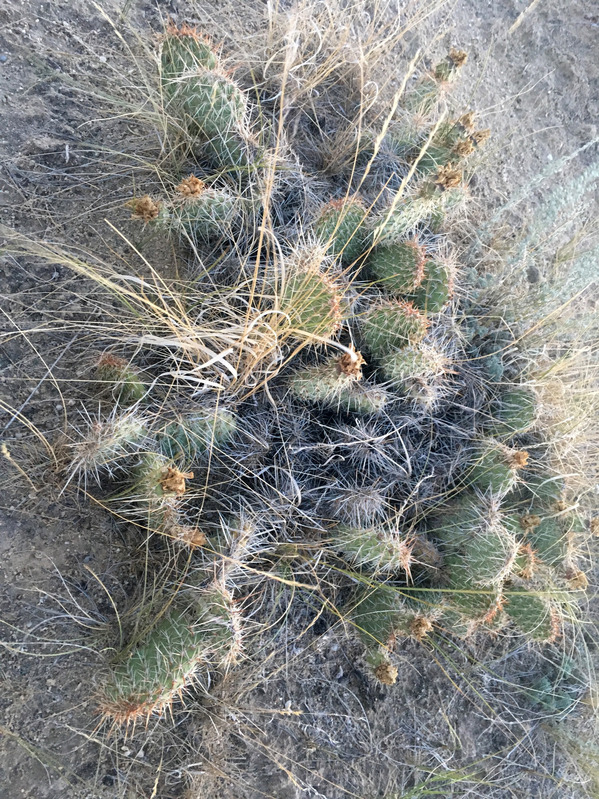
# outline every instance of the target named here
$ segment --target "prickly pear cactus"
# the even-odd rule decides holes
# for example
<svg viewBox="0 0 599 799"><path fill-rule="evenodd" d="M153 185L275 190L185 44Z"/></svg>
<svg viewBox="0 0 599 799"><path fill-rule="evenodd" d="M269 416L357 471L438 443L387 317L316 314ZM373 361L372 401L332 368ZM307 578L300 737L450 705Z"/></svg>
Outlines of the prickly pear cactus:
<svg viewBox="0 0 599 799"><path fill-rule="evenodd" d="M168 28L161 45L159 82L166 123L186 142L184 161L162 184L175 187L158 200L155 188L130 203L140 235L164 236L184 266L176 280L160 272L150 292L139 277L143 300L122 335L124 350L139 327L144 327L125 357L106 355L94 366L102 410L86 432L78 425L70 450L70 476L100 482L120 523L132 522L137 536L175 563L179 552L193 578L181 577L187 606L174 599L172 608L116 661L102 691L102 712L115 723L128 723L168 709L199 672L231 666L239 649L237 598L264 589L264 580L293 586L296 563L315 578L315 597L330 588L365 645L374 676L390 685L398 677L393 654L404 638L422 642L438 634L465 637L509 631L539 644L554 641L574 614L570 597L584 590L576 543L586 533L569 488L555 470L540 419L539 392L528 387L526 373L531 359L518 349L517 319L507 333L491 328L499 314L482 303L478 279L462 265L443 227L445 218L458 219L469 193L460 164L482 146L489 132L475 129L473 113L442 112L467 55L455 49L409 89L385 130L368 118L346 163L326 164L331 151L326 124L334 104L324 91L322 141L300 116L291 126L267 98L280 95L277 86L243 84L223 68L221 51L194 29ZM256 599L256 627L264 604Z"/></svg>

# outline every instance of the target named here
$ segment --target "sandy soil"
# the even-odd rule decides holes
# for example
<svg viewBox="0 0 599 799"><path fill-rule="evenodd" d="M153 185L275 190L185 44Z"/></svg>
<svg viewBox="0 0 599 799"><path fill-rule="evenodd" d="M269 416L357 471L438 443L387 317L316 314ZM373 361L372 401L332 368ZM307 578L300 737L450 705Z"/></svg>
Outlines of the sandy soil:
<svg viewBox="0 0 599 799"><path fill-rule="evenodd" d="M132 535L70 490L61 494L62 480L47 457L35 451L29 425L51 438L64 427L64 399L47 373L69 380L69 335L8 336L0 352L1 400L22 410L19 420L0 416L3 438L15 461L4 459L0 517L2 657L0 784L7 795L40 799L181 796L193 782L194 797L377 797L411 787L433 763L443 770L471 767L473 779L496 780L494 787L477 786L475 796L585 796L563 781L572 768L555 752L540 716L492 677L526 672L535 656L511 651L502 659L486 647L432 657L409 642L402 650L400 680L393 690L375 685L366 673L360 649L326 618L310 627L310 607L282 628L286 647L276 645L248 669L216 686L212 702L189 706L174 725L158 724L130 739L98 733L89 698L101 659L94 648L102 645L102 623L112 615L109 595L122 595L141 575L131 559ZM79 89L95 83L101 90L129 77L127 55L113 27L93 4L82 0L6 0L0 9L0 222L38 236L71 241L99 253L114 245L102 219L125 220L121 202L131 194L131 176L112 169L108 178L98 166L109 135L128 137L126 119L108 126L96 120L96 101ZM546 165L596 138L599 113L599 13L594 0L546 0L526 14L527 0L455 0L405 38L404 60L423 45L434 55L455 44L471 53L458 98L480 110L485 125L494 129L492 141L472 188L482 208L530 182ZM233 53L236 39L251 36L261 28L263 3L208 2L202 3L100 0L99 7L150 41L167 15L201 24ZM3 308L11 320L7 327L41 323L40 302L60 310L74 279L60 269L7 258L0 262ZM565 172L576 172L594 157L589 148ZM68 315L85 314L84 291L79 303L69 299ZM85 213L94 220L90 230L76 223ZM447 789L446 796L466 796L466 788ZM529 217L534 206L527 201L517 213ZM77 615L78 626L63 617Z"/></svg>

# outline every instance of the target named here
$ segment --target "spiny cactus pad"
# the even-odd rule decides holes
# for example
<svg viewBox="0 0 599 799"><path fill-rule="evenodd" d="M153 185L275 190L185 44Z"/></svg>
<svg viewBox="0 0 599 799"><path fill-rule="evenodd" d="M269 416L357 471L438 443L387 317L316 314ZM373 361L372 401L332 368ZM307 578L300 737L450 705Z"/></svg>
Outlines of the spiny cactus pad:
<svg viewBox="0 0 599 799"><path fill-rule="evenodd" d="M280 309L288 318L290 327L300 336L313 336L319 338L331 338L338 331L343 319L343 296L340 284L328 275L313 271L292 274L284 285L280 299Z"/></svg>
<svg viewBox="0 0 599 799"><path fill-rule="evenodd" d="M175 94L178 88L177 84L183 75L194 72L199 65L209 69L216 69L219 64L218 56L207 38L203 36L194 29L185 25L180 28L173 26L169 27L163 38L161 52L161 77L164 90L170 95Z"/></svg>
<svg viewBox="0 0 599 799"><path fill-rule="evenodd" d="M333 200L321 207L314 225L314 231L321 242L329 245L329 252L334 255L339 255L344 264L352 264L364 253L368 246L369 240L369 235L363 223L366 217L366 209L359 197L353 196L346 200Z"/></svg>
<svg viewBox="0 0 599 799"><path fill-rule="evenodd" d="M512 589L507 593L505 610L510 619L525 636L540 643L548 643L553 641L560 635L562 623L558 609L552 602L546 599L542 595L523 589Z"/></svg>
<svg viewBox="0 0 599 799"><path fill-rule="evenodd" d="M170 207L170 223L178 230L183 231L192 238L207 241L230 233L240 214L240 201L225 191L206 188L201 192L182 199Z"/></svg>
<svg viewBox="0 0 599 799"><path fill-rule="evenodd" d="M537 412L537 405L534 395L528 388L514 388L501 394L497 401L493 410L493 416L492 429L495 436L509 436L525 432L531 428L535 421Z"/></svg>
<svg viewBox="0 0 599 799"><path fill-rule="evenodd" d="M373 277L389 294L400 295L412 292L419 286L423 279L426 256L426 251L415 239L402 242L378 247L371 253L368 262L368 267Z"/></svg>
<svg viewBox="0 0 599 799"><path fill-rule="evenodd" d="M403 301L390 301L373 307L361 317L361 334L367 349L376 358L380 361L394 354L396 350L419 343L425 335L429 324L427 318L409 302Z"/></svg>
<svg viewBox="0 0 599 799"><path fill-rule="evenodd" d="M358 528L345 525L338 525L333 531L332 536L334 548L341 552L354 565L381 572L392 572L402 570L410 574L412 562L412 542L409 537L392 527L381 525L369 528Z"/></svg>
<svg viewBox="0 0 599 799"><path fill-rule="evenodd" d="M440 313L451 299L453 294L453 273L450 265L437 260L427 259L424 265L424 274L420 284L413 293L408 294L408 299L418 308L427 313Z"/></svg>
<svg viewBox="0 0 599 799"><path fill-rule="evenodd" d="M190 413L183 415L177 420L166 425L159 436L159 441L162 452L170 459L181 459L187 462L191 462L197 459L200 455L214 447L218 449L227 443L235 433L236 427L236 417L232 412L224 408L215 408Z"/></svg>
<svg viewBox="0 0 599 799"><path fill-rule="evenodd" d="M341 411L361 413L377 413L383 410L389 398L388 392L374 384L360 382L356 373L348 372L342 358L334 358L322 364L311 366L296 370L288 382L289 390L300 400L319 404Z"/></svg>
<svg viewBox="0 0 599 799"><path fill-rule="evenodd" d="M416 381L430 382L441 377L448 369L448 360L438 349L422 345L416 346L409 346L402 349L381 359L380 369L385 378L390 382L397 391L403 395L409 395Z"/></svg>
<svg viewBox="0 0 599 799"><path fill-rule="evenodd" d="M100 711L106 719L118 724L134 724L154 714L161 715L192 683L198 667L215 668L227 663L233 649L238 646L238 622L234 618L230 595L221 589L212 589L201 594L190 609L170 611L113 668L102 688L99 700Z"/></svg>
<svg viewBox="0 0 599 799"><path fill-rule="evenodd" d="M497 504L472 494L459 499L448 515L441 518L435 529L435 534L444 542L446 550L455 556L459 554L459 562L454 562L452 569L454 580L459 569L463 569L465 579L474 586L500 586L514 569L519 548L519 543L514 535L505 525L503 516L497 508Z"/></svg>
<svg viewBox="0 0 599 799"><path fill-rule="evenodd" d="M139 402L145 397L148 387L142 380L139 372L126 360L110 354L103 354L96 365L96 378L103 387L111 392L117 402L122 405L129 405Z"/></svg>
<svg viewBox="0 0 599 799"><path fill-rule="evenodd" d="M465 474L465 480L467 485L473 486L483 492L490 491L494 494L504 494L514 487L518 479L518 471L525 467L528 459L528 452L511 449L492 439L487 439L474 446L471 463Z"/></svg>

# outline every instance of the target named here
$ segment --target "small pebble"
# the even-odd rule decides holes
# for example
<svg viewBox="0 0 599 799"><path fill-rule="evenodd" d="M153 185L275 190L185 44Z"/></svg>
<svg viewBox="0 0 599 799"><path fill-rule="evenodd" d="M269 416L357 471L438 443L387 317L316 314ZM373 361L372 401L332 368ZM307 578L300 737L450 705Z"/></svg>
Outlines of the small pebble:
<svg viewBox="0 0 599 799"><path fill-rule="evenodd" d="M1 54L0 57L0 63L3 63L7 61L8 57L7 55L3 54Z"/></svg>

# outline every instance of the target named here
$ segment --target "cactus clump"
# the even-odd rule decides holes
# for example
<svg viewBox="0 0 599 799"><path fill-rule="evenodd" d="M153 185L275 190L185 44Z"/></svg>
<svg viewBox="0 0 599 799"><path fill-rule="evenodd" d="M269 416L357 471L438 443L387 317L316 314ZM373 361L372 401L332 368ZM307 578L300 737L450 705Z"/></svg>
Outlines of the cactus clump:
<svg viewBox="0 0 599 799"><path fill-rule="evenodd" d="M126 360L108 353L101 356L96 365L96 380L105 387L109 389L116 402L125 406L134 404L144 399L149 387L142 380L138 371Z"/></svg>
<svg viewBox="0 0 599 799"><path fill-rule="evenodd" d="M327 407L348 412L365 413L377 413L383 410L388 400L388 394L384 389L368 383L362 384L360 362L354 361L348 356L333 358L324 363L296 370L287 383L292 394L302 401L322 404Z"/></svg>
<svg viewBox="0 0 599 799"><path fill-rule="evenodd" d="M375 280L380 283L389 294L396 295L407 294L414 291L421 284L424 274L424 268L426 260L426 250L413 239L393 244L376 247L369 257L368 267Z"/></svg>
<svg viewBox="0 0 599 799"><path fill-rule="evenodd" d="M193 462L200 456L214 447L218 449L230 441L236 430L236 417L230 410L219 407L214 409L208 409L183 415L177 420L166 425L159 435L159 445L166 457L175 460L180 459L187 462Z"/></svg>
<svg viewBox="0 0 599 799"><path fill-rule="evenodd" d="M242 646L234 603L249 595L256 629L264 632L281 615L273 603L307 591L333 609L330 596L349 598L348 615L360 630L376 677L387 685L398 679L389 651L401 635L422 642L439 626L458 636L501 630L511 619L532 640L549 640L567 603L588 581L575 559L576 524L560 504L564 486L546 477L550 456L563 454L534 427L536 406L523 369L533 358L513 301L471 263L454 300L454 268L441 220L469 195L460 165L485 139L470 113L453 120L427 118L465 61L465 54L454 50L408 94L404 108L355 107L355 119L341 119L352 103L339 84L327 42L309 57L309 85L283 91L286 75L307 75L293 47L273 56L267 69L244 69L243 86L223 70L216 48L186 26L167 30L160 55L165 148L153 174L176 187L162 200L146 194L128 203L161 255L166 244L175 270L153 268L149 258L138 275L89 270L125 306L128 318L110 317L112 327L95 327L105 341L136 349L143 373L124 360L104 355L96 371L110 390L101 397L101 427L74 447L70 474L112 476L108 501L119 517L141 526L148 544L144 568L152 585L176 586L177 593L150 631L143 632L114 665L103 692L103 711L116 725L163 713L202 670L228 667ZM504 445L521 433L534 454L536 471L527 468L527 453ZM488 246L461 241L465 259ZM155 575L149 573L163 551L170 560ZM130 417L119 406L134 404Z"/></svg>
<svg viewBox="0 0 599 799"><path fill-rule="evenodd" d="M393 354L398 349L418 344L426 334L429 324L427 318L409 302L403 301L390 301L372 307L361 319L361 334L367 349L380 361Z"/></svg>
<svg viewBox="0 0 599 799"><path fill-rule="evenodd" d="M347 199L331 200L321 208L314 225L315 234L323 244L328 245L328 252L333 255L339 256L344 264L352 264L365 252L369 244L369 235L365 228L366 209L358 196L354 196Z"/></svg>

